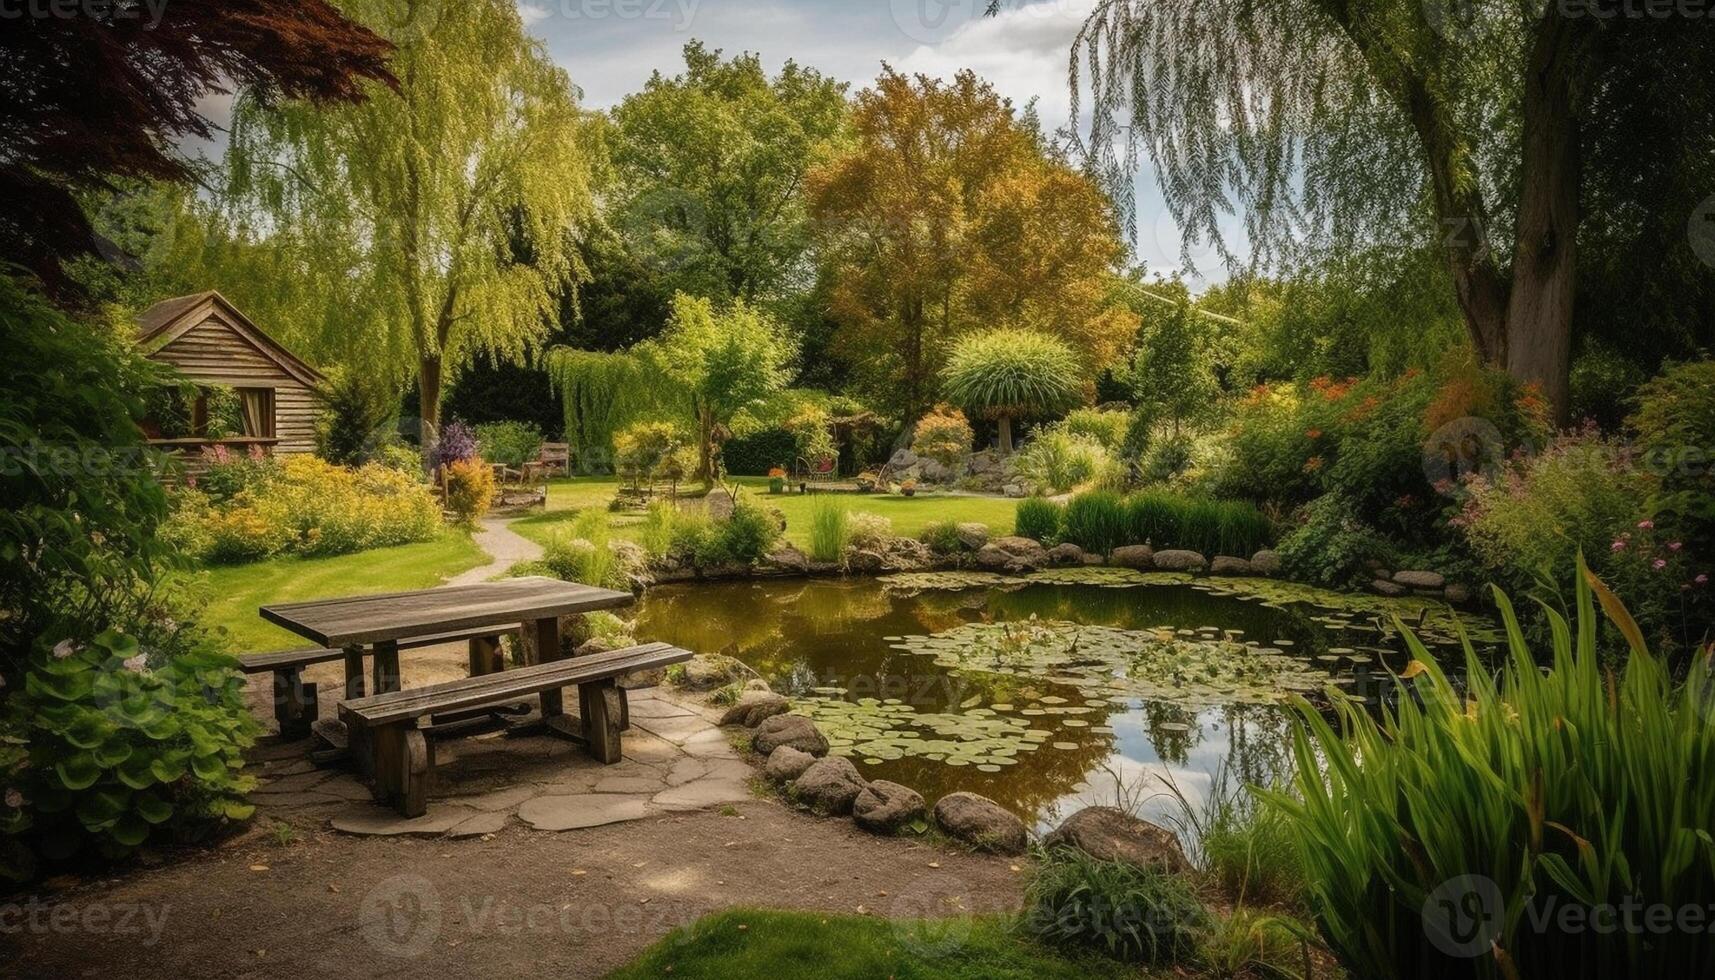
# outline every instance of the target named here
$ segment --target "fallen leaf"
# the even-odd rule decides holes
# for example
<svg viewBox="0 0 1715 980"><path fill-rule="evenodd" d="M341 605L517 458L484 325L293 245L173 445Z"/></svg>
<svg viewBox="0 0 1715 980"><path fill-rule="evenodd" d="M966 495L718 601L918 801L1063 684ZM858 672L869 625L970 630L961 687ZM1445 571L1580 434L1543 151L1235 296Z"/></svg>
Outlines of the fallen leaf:
<svg viewBox="0 0 1715 980"><path fill-rule="evenodd" d="M928 863L928 867L937 869L941 867L939 862L932 861Z"/></svg>
<svg viewBox="0 0 1715 980"><path fill-rule="evenodd" d="M269 866L265 864L254 864L249 867L249 871L258 872L264 872L270 870Z"/></svg>

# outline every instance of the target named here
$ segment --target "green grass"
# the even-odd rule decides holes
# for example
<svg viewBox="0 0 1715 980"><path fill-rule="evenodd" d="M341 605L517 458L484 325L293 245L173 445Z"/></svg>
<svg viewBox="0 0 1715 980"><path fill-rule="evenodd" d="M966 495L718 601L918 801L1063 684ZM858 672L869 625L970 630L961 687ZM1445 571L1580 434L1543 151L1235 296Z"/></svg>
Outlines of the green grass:
<svg viewBox="0 0 1715 980"><path fill-rule="evenodd" d="M230 649L236 653L274 650L308 645L308 641L259 618L257 608L271 603L432 587L461 572L486 564L489 558L464 532L447 531L435 540L324 558L279 558L251 564L210 568L204 574L210 601L202 617L206 625L223 627L228 633Z"/></svg>
<svg viewBox="0 0 1715 980"><path fill-rule="evenodd" d="M888 978L899 980L1053 980L1080 980L1139 975L1116 963L1093 958L1068 958L1014 932L1006 919L983 917L928 922L794 912L737 909L714 914L669 935L626 967L610 975L615 980L637 980L667 975L686 978L815 977L828 980Z"/></svg>
<svg viewBox="0 0 1715 980"><path fill-rule="evenodd" d="M912 498L883 494L843 494L838 497L853 514L867 512L888 517L897 535L914 538L926 526L945 521L983 523L996 535L1012 534L1016 501L1000 498L921 494ZM551 481L546 511L511 522L512 530L544 545L558 528L567 527L574 510L594 507L604 511L620 485L612 478L577 478ZM811 542L812 506L818 495L768 494L766 477L741 477L736 480L764 504L779 509L787 519L786 541L808 552ZM639 540L644 532L640 514L616 514L610 529L614 537Z"/></svg>

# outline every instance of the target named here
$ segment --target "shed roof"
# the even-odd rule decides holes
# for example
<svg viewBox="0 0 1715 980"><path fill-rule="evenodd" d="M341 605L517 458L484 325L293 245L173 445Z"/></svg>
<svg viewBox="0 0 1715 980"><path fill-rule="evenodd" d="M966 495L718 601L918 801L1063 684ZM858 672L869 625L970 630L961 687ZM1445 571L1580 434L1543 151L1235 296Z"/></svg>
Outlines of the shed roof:
<svg viewBox="0 0 1715 980"><path fill-rule="evenodd" d="M316 386L324 380L323 375L270 337L215 289L157 301L139 316L136 340L149 354L157 351L206 319L206 313L218 307L230 326L289 375L308 386Z"/></svg>

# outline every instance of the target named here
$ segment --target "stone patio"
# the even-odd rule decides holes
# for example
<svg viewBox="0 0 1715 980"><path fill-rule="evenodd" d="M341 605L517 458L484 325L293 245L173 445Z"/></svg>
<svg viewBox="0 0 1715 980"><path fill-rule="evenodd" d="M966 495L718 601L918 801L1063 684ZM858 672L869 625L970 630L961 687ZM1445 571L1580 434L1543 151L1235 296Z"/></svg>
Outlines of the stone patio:
<svg viewBox="0 0 1715 980"><path fill-rule="evenodd" d="M512 737L502 732L436 741L435 778L429 808L423 816L407 819L372 801L369 789L345 768L318 768L307 756L311 741L264 744L249 771L260 783L251 797L261 815L287 824L327 824L342 832L363 835L419 834L464 837L497 833L515 821L539 831L568 831L645 818L664 813L705 809L750 799L753 771L715 723L717 711L677 699L664 690L653 688L629 692L631 728L623 737L623 761L610 766L598 765L569 740L543 735Z"/></svg>

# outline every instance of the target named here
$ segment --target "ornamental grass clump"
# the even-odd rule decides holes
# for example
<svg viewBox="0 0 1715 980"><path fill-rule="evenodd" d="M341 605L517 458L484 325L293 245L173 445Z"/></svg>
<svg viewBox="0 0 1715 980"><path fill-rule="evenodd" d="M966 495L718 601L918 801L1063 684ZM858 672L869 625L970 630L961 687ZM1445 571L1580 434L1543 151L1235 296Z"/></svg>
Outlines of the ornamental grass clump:
<svg viewBox="0 0 1715 980"><path fill-rule="evenodd" d="M1044 852L1026 889L1023 923L1027 931L1054 945L1085 952L1096 952L1125 962L1167 965L1191 959L1211 921L1187 880L1174 874L1122 862L1102 861L1072 847L1053 847Z"/></svg>
<svg viewBox="0 0 1715 980"><path fill-rule="evenodd" d="M1015 517L1015 534L1048 544L1057 543L1063 533L1065 508L1060 504L1041 498L1025 498L1019 502Z"/></svg>
<svg viewBox="0 0 1715 980"><path fill-rule="evenodd" d="M1116 547L1128 543L1129 523L1125 502L1119 495L1108 491L1092 491L1074 496L1064 509L1062 539L1091 553L1106 556Z"/></svg>
<svg viewBox="0 0 1715 980"><path fill-rule="evenodd" d="M1553 642L1544 664L1528 646L1506 595L1495 592L1508 637L1506 664L1496 679L1467 643L1467 680L1456 687L1414 635L1405 633L1415 659L1402 676L1409 688L1376 718L1351 699L1336 698L1338 729L1308 705L1300 713L1293 751L1297 770L1289 792L1268 798L1289 820L1303 866L1306 900L1325 942L1350 975L1405 977L1683 977L1715 975L1715 937L1710 930L1715 894L1715 723L1708 651L1678 685L1619 600L1579 561L1574 622L1545 606ZM1630 647L1623 668L1606 671L1598 645L1597 601Z"/></svg>
<svg viewBox="0 0 1715 980"><path fill-rule="evenodd" d="M817 562L834 562L840 560L851 539L850 514L845 504L831 496L823 494L812 498L809 513L809 556Z"/></svg>

